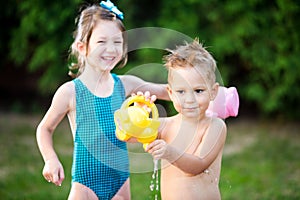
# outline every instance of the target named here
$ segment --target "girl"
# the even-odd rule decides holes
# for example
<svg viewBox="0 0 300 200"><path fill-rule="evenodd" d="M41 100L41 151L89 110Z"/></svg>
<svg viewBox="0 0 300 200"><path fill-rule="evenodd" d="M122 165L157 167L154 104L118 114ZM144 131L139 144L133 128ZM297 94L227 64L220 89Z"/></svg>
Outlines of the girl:
<svg viewBox="0 0 300 200"><path fill-rule="evenodd" d="M53 147L52 135L55 129L65 116L68 116L69 121L74 141L74 147L72 173L72 186L68 199L130 199L128 159L126 144L115 137L115 125L113 119L114 111L120 108L122 103L127 96L138 91L149 91L160 99L169 99L165 85L146 82L134 76L127 75L119 76L110 72L117 64L122 67L127 63L127 44L124 25L121 20L123 18L122 13L110 2L101 2L102 7L97 5L93 5L84 9L80 14L74 37L75 39L71 47L71 55L77 58L78 64L72 67L72 72L78 70L77 78L60 86L54 96L50 107L37 128L36 134L38 146L45 163L43 171L43 175L46 180L60 186L64 179L64 169ZM105 5L113 5L109 8Z"/></svg>

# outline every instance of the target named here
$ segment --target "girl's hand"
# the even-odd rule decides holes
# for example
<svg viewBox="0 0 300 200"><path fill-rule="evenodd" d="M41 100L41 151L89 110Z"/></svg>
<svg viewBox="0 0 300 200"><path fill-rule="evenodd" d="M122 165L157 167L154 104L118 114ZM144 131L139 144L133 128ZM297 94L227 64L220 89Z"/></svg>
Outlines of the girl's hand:
<svg viewBox="0 0 300 200"><path fill-rule="evenodd" d="M161 139L156 139L158 140L155 140L147 146L146 150L145 151L151 154L155 160L163 159L167 159L168 158L169 150L169 146L165 141Z"/></svg>
<svg viewBox="0 0 300 200"><path fill-rule="evenodd" d="M46 161L44 166L43 171L42 173L44 177L49 183L51 182L58 186L62 186L61 185L65 177L63 168L60 162L57 158L53 158L51 159Z"/></svg>
<svg viewBox="0 0 300 200"><path fill-rule="evenodd" d="M137 92L137 95L143 95L145 98L145 100L151 102L149 103L154 103L157 98L156 95L151 95L149 91L144 92L146 93L141 92Z"/></svg>
<svg viewBox="0 0 300 200"><path fill-rule="evenodd" d="M130 95L133 96L137 95L140 96L144 96L145 100L151 102L149 103L153 103L155 102L157 98L156 95L151 95L149 91L147 91L144 93L139 91L139 92L136 93L138 94L134 94ZM142 103L136 103L134 104L142 107L148 111L149 113L151 112L151 108L150 108L146 105Z"/></svg>

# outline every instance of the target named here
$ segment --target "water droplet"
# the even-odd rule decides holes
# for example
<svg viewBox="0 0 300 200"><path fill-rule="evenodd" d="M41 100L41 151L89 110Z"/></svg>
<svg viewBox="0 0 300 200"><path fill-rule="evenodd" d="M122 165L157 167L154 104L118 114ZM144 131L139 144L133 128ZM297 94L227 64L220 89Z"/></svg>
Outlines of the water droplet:
<svg viewBox="0 0 300 200"><path fill-rule="evenodd" d="M152 192L154 189L154 185L152 181L149 187Z"/></svg>
<svg viewBox="0 0 300 200"><path fill-rule="evenodd" d="M149 187L152 192L154 191L154 187L156 191L155 192L155 200L159 199L158 198L158 194L157 194L159 190L159 184L158 169L158 160L153 160L154 162L154 168L152 176L152 179ZM155 179L155 184L154 182Z"/></svg>

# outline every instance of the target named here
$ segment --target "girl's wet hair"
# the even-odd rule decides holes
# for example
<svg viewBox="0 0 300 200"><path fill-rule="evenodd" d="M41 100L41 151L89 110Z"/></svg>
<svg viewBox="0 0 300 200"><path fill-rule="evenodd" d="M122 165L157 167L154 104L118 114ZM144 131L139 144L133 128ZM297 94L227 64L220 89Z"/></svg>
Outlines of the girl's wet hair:
<svg viewBox="0 0 300 200"><path fill-rule="evenodd" d="M69 74L72 78L79 76L83 72L85 63L85 57L80 54L76 46L77 42L82 42L86 44L86 48L88 49L89 42L94 28L95 28L96 24L102 20L109 21L115 21L117 25L123 33L123 54L122 58L118 64L118 68L124 67L127 62L127 38L126 31L125 27L120 19L113 13L108 10L101 7L95 4L95 5L86 6L81 9L82 10L78 16L75 21L77 27L73 34L74 40L70 48L70 52L69 59L71 63L69 67Z"/></svg>

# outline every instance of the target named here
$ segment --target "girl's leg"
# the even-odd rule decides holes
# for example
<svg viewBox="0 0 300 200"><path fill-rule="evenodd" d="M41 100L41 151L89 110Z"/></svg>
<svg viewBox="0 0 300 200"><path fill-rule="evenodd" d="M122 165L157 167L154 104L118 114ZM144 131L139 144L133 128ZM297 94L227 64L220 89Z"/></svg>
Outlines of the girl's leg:
<svg viewBox="0 0 300 200"><path fill-rule="evenodd" d="M129 200L131 199L130 188L130 179L128 178L123 185L119 190L116 195L111 199L113 200Z"/></svg>
<svg viewBox="0 0 300 200"><path fill-rule="evenodd" d="M94 192L89 188L79 183L75 182L72 184L71 190L69 195L68 200L98 200L98 198Z"/></svg>

